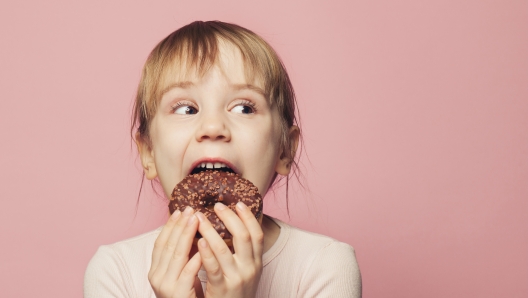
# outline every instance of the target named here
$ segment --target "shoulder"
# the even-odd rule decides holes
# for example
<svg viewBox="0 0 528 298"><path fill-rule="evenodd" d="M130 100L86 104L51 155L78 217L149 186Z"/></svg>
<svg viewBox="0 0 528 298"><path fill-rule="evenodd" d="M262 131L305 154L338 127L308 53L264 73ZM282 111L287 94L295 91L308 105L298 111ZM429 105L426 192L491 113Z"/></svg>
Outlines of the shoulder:
<svg viewBox="0 0 528 298"><path fill-rule="evenodd" d="M134 258L144 254L150 250L150 252L153 248L154 243L157 237L161 231L162 227L137 236L108 245L104 245L99 248L105 250L113 250L117 254L125 258Z"/></svg>
<svg viewBox="0 0 528 298"><path fill-rule="evenodd" d="M89 263L87 271L101 267L109 267L109 264L120 265L127 267L135 266L142 264L146 257L150 258L154 243L162 228L158 228L158 229L142 234L138 236L121 241L112 244L100 246Z"/></svg>
<svg viewBox="0 0 528 298"><path fill-rule="evenodd" d="M285 232L287 236L287 245L289 249L298 250L312 255L321 257L320 252L326 252L324 253L333 252L338 253L339 256L347 256L355 259L355 250L351 245L337 240L328 236L307 231L288 224L277 219L273 219L281 228L281 233Z"/></svg>
<svg viewBox="0 0 528 298"><path fill-rule="evenodd" d="M108 245L104 245L100 246L90 261L87 267L84 278L84 291L85 297L127 296L128 297L135 296L136 292L142 292L148 282L146 278L150 265L150 260L154 243L161 229L157 229L135 237Z"/></svg>
<svg viewBox="0 0 528 298"><path fill-rule="evenodd" d="M303 297L361 297L361 276L358 264L356 258L355 250L351 245L339 241L333 238L297 228L280 221L275 221L282 227L289 231L288 243L285 248L286 254L294 258L302 258L303 268L300 279L299 289L299 293Z"/></svg>

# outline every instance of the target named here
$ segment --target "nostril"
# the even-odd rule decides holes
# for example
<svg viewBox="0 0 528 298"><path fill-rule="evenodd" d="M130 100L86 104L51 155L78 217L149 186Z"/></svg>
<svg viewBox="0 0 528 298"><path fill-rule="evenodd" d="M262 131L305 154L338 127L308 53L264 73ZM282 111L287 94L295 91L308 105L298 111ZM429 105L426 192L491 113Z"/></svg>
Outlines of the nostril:
<svg viewBox="0 0 528 298"><path fill-rule="evenodd" d="M199 140L204 140L223 141L228 140L228 137L226 135L222 134L216 135L205 134L201 136L200 135Z"/></svg>
<svg viewBox="0 0 528 298"><path fill-rule="evenodd" d="M222 135L214 136L204 135L200 138L204 140L207 139L216 140L220 140L225 138L226 137Z"/></svg>
<svg viewBox="0 0 528 298"><path fill-rule="evenodd" d="M217 141L230 141L230 131L226 126L224 122L219 119L212 119L215 117L211 117L202 124L197 132L196 138L200 141L208 140Z"/></svg>

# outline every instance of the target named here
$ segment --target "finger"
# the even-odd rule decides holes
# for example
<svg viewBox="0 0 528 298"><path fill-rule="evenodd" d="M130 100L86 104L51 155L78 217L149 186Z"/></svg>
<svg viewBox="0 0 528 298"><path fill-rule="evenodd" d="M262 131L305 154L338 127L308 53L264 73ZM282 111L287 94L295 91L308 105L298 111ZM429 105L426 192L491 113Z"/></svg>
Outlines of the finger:
<svg viewBox="0 0 528 298"><path fill-rule="evenodd" d="M195 215L191 215L180 237L171 259L165 275L167 280L174 280L178 279L183 269L188 261L189 255L192 245L198 226L198 221Z"/></svg>
<svg viewBox="0 0 528 298"><path fill-rule="evenodd" d="M151 268L155 270L159 262L160 257L168 239L177 221L181 214L180 210L176 210L169 218L167 222L162 229L155 242L153 251L152 256L152 261Z"/></svg>
<svg viewBox="0 0 528 298"><path fill-rule="evenodd" d="M200 213L196 213L200 223L198 228L200 233L206 241L212 251L221 269L224 274L229 275L236 273L236 266L235 261L231 252L229 248L223 239L219 235L210 222Z"/></svg>
<svg viewBox="0 0 528 298"><path fill-rule="evenodd" d="M233 246L237 257L244 261L253 261L253 254L252 241L251 236L243 221L231 210L221 203L217 203L214 208L215 212L220 219L224 224L229 231L233 236ZM258 223L255 218L255 222Z"/></svg>
<svg viewBox="0 0 528 298"><path fill-rule="evenodd" d="M198 239L198 249L201 256L202 263L207 274L208 280L212 285L220 284L223 280L223 274L220 265L216 259L216 258L205 238Z"/></svg>
<svg viewBox="0 0 528 298"><path fill-rule="evenodd" d="M201 256L199 253L195 253L195 254L187 263L182 270L177 282L177 288L185 290L183 292L191 291L194 287L195 279L202 265Z"/></svg>
<svg viewBox="0 0 528 298"><path fill-rule="evenodd" d="M156 270L159 274L164 275L173 256L179 241L182 233L189 219L193 213L193 209L191 207L187 207L184 211L180 216L177 221L166 243L162 252L158 266Z"/></svg>
<svg viewBox="0 0 528 298"><path fill-rule="evenodd" d="M251 237L253 251L253 255L255 259L262 259L263 249L264 235L262 227L249 208L242 202L238 202L236 206L236 210L239 217L245 225L248 230Z"/></svg>

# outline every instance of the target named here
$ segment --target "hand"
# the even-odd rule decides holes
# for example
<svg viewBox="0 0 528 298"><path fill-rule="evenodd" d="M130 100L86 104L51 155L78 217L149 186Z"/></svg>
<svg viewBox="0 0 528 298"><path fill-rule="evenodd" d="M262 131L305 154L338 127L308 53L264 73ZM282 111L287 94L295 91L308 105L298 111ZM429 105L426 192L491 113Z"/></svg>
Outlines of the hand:
<svg viewBox="0 0 528 298"><path fill-rule="evenodd" d="M178 210L172 214L156 240L154 246L152 257L152 264L148 274L148 278L157 298L174 297L196 297L194 286L195 279L201 266L201 258L198 252L189 260L189 255L198 226L198 221L195 216L191 207L187 207L183 213Z"/></svg>
<svg viewBox="0 0 528 298"><path fill-rule="evenodd" d="M198 212L195 214L200 222L198 229L203 238L198 241L198 247L202 262L207 274L208 279L205 296L209 298L218 297L241 297L246 298L255 296L262 271L263 233L261 226L249 209L243 203L239 202L236 208L238 216L220 202L215 205L215 212L233 236L234 255L230 249L202 213Z"/></svg>

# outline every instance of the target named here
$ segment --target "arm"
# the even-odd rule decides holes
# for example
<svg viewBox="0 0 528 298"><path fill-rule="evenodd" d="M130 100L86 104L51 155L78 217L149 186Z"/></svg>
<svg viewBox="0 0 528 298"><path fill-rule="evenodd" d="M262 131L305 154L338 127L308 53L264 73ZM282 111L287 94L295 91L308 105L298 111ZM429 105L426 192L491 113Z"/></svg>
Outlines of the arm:
<svg viewBox="0 0 528 298"><path fill-rule="evenodd" d="M347 297L360 298L362 292L361 277L354 250L350 245L336 241L330 243L319 252L306 272L304 272L299 288L298 297Z"/></svg>

